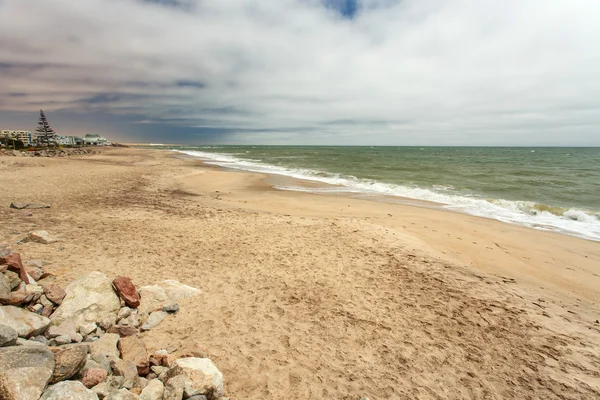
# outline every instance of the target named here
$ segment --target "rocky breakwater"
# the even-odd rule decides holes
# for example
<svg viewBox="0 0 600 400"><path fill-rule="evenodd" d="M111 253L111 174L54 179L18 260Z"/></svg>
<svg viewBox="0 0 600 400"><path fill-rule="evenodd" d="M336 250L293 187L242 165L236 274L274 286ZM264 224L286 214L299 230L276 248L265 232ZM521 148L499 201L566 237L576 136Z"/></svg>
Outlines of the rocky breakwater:
<svg viewBox="0 0 600 400"><path fill-rule="evenodd" d="M75 155L81 155L94 154L99 151L91 148L46 148L48 149L28 150L16 150L0 149L0 156L28 157L63 157Z"/></svg>
<svg viewBox="0 0 600 400"><path fill-rule="evenodd" d="M128 277L117 277L112 280L100 272L87 273L63 288L55 283L52 276L44 271L44 262L37 260L23 262L19 254L7 248L0 248L0 400L57 400L61 399L152 400L226 400L222 374L202 350L191 351L179 359L165 349L149 353L139 333L156 327L163 320L179 310L179 301L199 294L200 290L173 280L164 281L154 285L137 288Z"/></svg>

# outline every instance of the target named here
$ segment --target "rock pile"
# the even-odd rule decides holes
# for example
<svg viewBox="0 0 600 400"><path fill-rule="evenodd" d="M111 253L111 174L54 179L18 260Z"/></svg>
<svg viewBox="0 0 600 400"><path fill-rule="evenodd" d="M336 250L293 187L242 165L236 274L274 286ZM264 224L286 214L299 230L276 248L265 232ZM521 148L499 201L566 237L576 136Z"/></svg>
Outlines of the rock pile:
<svg viewBox="0 0 600 400"><path fill-rule="evenodd" d="M26 150L16 150L0 149L0 156L33 157L62 157L74 155L79 155L94 154L98 151L90 148L47 148L49 149L33 150L32 151Z"/></svg>
<svg viewBox="0 0 600 400"><path fill-rule="evenodd" d="M111 281L107 276L99 272L91 272L72 282L64 289L55 283L51 274L44 271L44 262L38 260L22 261L20 255L7 248L0 248L0 400L56 400L60 399L151 400L225 400L222 374L203 351L193 351L178 359L164 349L149 354L139 332L152 329L169 315L179 310L178 301L197 295L199 290L172 280L164 281L152 286L137 288L128 277L118 277Z"/></svg>

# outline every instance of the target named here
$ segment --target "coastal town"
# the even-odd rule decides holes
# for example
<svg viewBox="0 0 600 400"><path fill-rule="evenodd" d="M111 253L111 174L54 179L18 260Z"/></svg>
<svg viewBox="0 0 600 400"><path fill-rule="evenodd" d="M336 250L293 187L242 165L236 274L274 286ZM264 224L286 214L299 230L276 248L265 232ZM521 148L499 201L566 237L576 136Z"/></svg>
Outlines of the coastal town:
<svg viewBox="0 0 600 400"><path fill-rule="evenodd" d="M40 109L40 114L37 131L0 129L0 147L5 148L20 149L40 147L55 147L57 146L64 147L101 146L113 146L112 142L106 138L95 133L88 133L82 136L62 135L51 128L43 111Z"/></svg>

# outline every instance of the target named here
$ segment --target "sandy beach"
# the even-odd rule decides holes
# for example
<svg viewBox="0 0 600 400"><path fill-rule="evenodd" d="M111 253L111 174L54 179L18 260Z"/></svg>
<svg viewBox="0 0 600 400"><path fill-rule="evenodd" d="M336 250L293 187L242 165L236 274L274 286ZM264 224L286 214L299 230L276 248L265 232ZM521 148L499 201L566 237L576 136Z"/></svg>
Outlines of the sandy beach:
<svg viewBox="0 0 600 400"><path fill-rule="evenodd" d="M201 346L224 374L227 394L233 399L423 399L600 399L600 250L600 242L506 224L493 220L421 207L273 189L266 175L225 171L168 151L121 148L101 150L100 154L57 158L0 157L0 242L9 242L27 259L50 260L49 270L65 283L89 271L100 271L111 277L127 275L139 286L173 278L202 290L202 295L182 302L180 312L141 336L149 350L166 349L180 355L193 346ZM49 245L34 243L14 244L33 229L44 229L63 240ZM36 202L52 204L50 209L18 210L8 208L11 202Z"/></svg>

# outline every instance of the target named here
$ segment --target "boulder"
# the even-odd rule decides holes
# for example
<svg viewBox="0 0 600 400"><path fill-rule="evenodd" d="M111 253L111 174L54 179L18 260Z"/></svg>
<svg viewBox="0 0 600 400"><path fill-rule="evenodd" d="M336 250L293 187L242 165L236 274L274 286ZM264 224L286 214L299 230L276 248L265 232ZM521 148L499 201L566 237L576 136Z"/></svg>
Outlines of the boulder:
<svg viewBox="0 0 600 400"><path fill-rule="evenodd" d="M49 387L43 394L40 400L98 400L98 396L93 391L88 389L80 381L63 381L55 384Z"/></svg>
<svg viewBox="0 0 600 400"><path fill-rule="evenodd" d="M12 346L16 344L17 342L18 335L16 331L16 330L9 326L4 325L0 325L0 347Z"/></svg>
<svg viewBox="0 0 600 400"><path fill-rule="evenodd" d="M45 244L50 244L59 241L55 238L51 237L47 231L41 230L35 230L37 231L32 231L28 233L28 234L24 240L24 242L35 242Z"/></svg>
<svg viewBox="0 0 600 400"><path fill-rule="evenodd" d="M148 383L139 396L139 400L162 400L164 393L164 384L158 379L151 379Z"/></svg>
<svg viewBox="0 0 600 400"><path fill-rule="evenodd" d="M77 344L75 345L63 346L56 348L52 348L55 358L55 368L50 383L55 383L60 381L69 379L77 374L82 369L86 362L89 349L88 345L82 344Z"/></svg>
<svg viewBox="0 0 600 400"><path fill-rule="evenodd" d="M92 390L97 394L100 399L106 399L110 395L114 393L120 389L124 381L124 378L120 376L109 376L106 381L99 384L93 387Z"/></svg>
<svg viewBox="0 0 600 400"><path fill-rule="evenodd" d="M200 290L183 284L175 280L166 280L155 285L141 287L139 292L141 298L139 310L141 314L148 314L153 311L160 310L164 307L177 303L181 300L193 297L201 292Z"/></svg>
<svg viewBox="0 0 600 400"><path fill-rule="evenodd" d="M93 332L97 329L97 325L94 323L88 323L80 326L79 327L79 333L84 336L87 336Z"/></svg>
<svg viewBox="0 0 600 400"><path fill-rule="evenodd" d="M144 376L149 373L149 368L148 353L144 342L137 336L130 336L119 339L118 348L121 354L121 358L125 361L132 361L136 366L139 375Z"/></svg>
<svg viewBox="0 0 600 400"><path fill-rule="evenodd" d="M118 311L117 318L118 322L120 320L128 317L131 315L132 309L128 307L123 307Z"/></svg>
<svg viewBox="0 0 600 400"><path fill-rule="evenodd" d="M0 296L8 296L10 293L12 289L9 281L3 273L0 273Z"/></svg>
<svg viewBox="0 0 600 400"><path fill-rule="evenodd" d="M129 277L119 276L113 280L113 285L119 297L123 299L126 305L133 308L137 308L140 304L140 299L137 290Z"/></svg>
<svg viewBox="0 0 600 400"><path fill-rule="evenodd" d="M117 316L114 314L107 314L106 316L97 322L97 325L102 329L106 331L116 323Z"/></svg>
<svg viewBox="0 0 600 400"><path fill-rule="evenodd" d="M53 353L41 344L37 346L16 346L0 348L0 399L7 400L36 400L40 397L52 375L55 363Z"/></svg>
<svg viewBox="0 0 600 400"><path fill-rule="evenodd" d="M204 358L188 357L190 358L181 358L175 361L175 365L171 368L167 374L167 378L170 383L171 377L184 376L187 378L185 382L184 391L186 398L196 395L206 395L210 398L218 398L224 395L223 375L216 367L210 359Z"/></svg>
<svg viewBox="0 0 600 400"><path fill-rule="evenodd" d="M56 326L66 320L73 320L77 326L92 322L97 322L103 320L111 315L116 317L116 313L120 306L120 302L118 297L113 290L111 282L105 275L99 272L91 272L74 281L66 287L66 295L52 316L52 321Z"/></svg>
<svg viewBox="0 0 600 400"><path fill-rule="evenodd" d="M111 365L113 372L114 376L120 376L124 378L124 383L123 381L122 387L129 389L133 388L135 384L138 377L137 366L131 361L127 361L119 359L111 360Z"/></svg>
<svg viewBox="0 0 600 400"><path fill-rule="evenodd" d="M16 253L9 249L3 249L0 253L0 264L6 264L8 269L9 270L17 273L20 280L26 283L30 283L23 265L20 255Z"/></svg>
<svg viewBox="0 0 600 400"><path fill-rule="evenodd" d="M83 374L89 369L98 368L102 369L106 371L107 375L112 375L112 370L110 366L110 361L108 356L98 354L88 356L88 359L82 370Z"/></svg>
<svg viewBox="0 0 600 400"><path fill-rule="evenodd" d="M146 321L141 327L141 330L144 331L149 330L155 327L159 324L164 320L168 314L167 312L161 311L154 311L156 312L152 312Z"/></svg>
<svg viewBox="0 0 600 400"><path fill-rule="evenodd" d="M66 295L65 289L54 283L44 286L44 293L47 298L53 303L60 306L62 302Z"/></svg>
<svg viewBox="0 0 600 400"><path fill-rule="evenodd" d="M104 399L107 400L138 400L138 396L128 390L124 388L123 388L111 393Z"/></svg>
<svg viewBox="0 0 600 400"><path fill-rule="evenodd" d="M71 343L71 339L70 336L66 335L61 335L51 340L50 343L52 343L59 346L62 345L69 344Z"/></svg>
<svg viewBox="0 0 600 400"><path fill-rule="evenodd" d="M50 326L46 332L45 336L50 339L59 337L60 336L65 336L69 337L70 341L76 342L81 336L77 334L77 328L73 322L74 321L67 320L57 326Z"/></svg>
<svg viewBox="0 0 600 400"><path fill-rule="evenodd" d="M2 306L0 309L0 320L2 324L11 327L17 332L20 337L27 338L31 336L36 336L44 332L50 323L50 319L17 307L11 306Z"/></svg>
<svg viewBox="0 0 600 400"><path fill-rule="evenodd" d="M90 352L93 356L98 354L107 356L110 359L116 359L120 357L120 354L118 349L117 344L120 338L118 334L107 333L102 336L97 340L90 345Z"/></svg>
<svg viewBox="0 0 600 400"><path fill-rule="evenodd" d="M35 298L35 294L24 291L15 291L8 294L9 295L0 296L0 304L11 306L18 306L32 302Z"/></svg>
<svg viewBox="0 0 600 400"><path fill-rule="evenodd" d="M114 333L118 334L122 338L139 334L139 330L138 329L131 326L114 325L107 331L110 333Z"/></svg>
<svg viewBox="0 0 600 400"><path fill-rule="evenodd" d="M91 388L103 382L107 379L107 373L105 369L99 368L90 368L84 372L82 381L83 385L87 387L87 388Z"/></svg>

